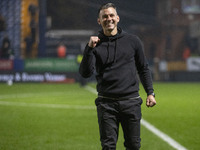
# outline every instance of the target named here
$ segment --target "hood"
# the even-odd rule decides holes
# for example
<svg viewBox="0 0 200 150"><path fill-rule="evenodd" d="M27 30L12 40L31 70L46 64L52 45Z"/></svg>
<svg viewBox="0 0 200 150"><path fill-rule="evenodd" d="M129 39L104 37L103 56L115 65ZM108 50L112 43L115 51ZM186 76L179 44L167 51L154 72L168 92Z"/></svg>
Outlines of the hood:
<svg viewBox="0 0 200 150"><path fill-rule="evenodd" d="M106 36L103 31L104 30L99 31L99 35L98 36L100 40L100 43L105 42L107 43L107 59L106 64L110 65L111 64L115 63L117 60L116 61L117 51L117 47L118 49L117 45L118 39L119 39L124 36L125 32L119 27L116 29L118 29L118 33L116 35L112 36ZM110 43L111 45L114 41L114 54L111 54L110 49ZM113 55L115 56L112 56Z"/></svg>
<svg viewBox="0 0 200 150"><path fill-rule="evenodd" d="M120 38L125 35L123 34L126 33L119 27L117 28L118 32L116 35L112 36L106 36L103 31L104 30L99 31L99 32L98 36L101 41L103 42L115 40Z"/></svg>

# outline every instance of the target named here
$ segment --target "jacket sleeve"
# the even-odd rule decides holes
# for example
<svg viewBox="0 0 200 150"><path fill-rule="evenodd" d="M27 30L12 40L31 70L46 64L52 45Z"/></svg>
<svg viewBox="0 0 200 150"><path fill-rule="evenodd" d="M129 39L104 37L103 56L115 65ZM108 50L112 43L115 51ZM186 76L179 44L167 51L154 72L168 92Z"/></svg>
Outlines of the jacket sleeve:
<svg viewBox="0 0 200 150"><path fill-rule="evenodd" d="M87 44L86 46L83 54L83 58L80 65L79 69L79 73L80 73L82 77L87 78L91 76L93 74L94 70L94 59L93 48L90 48Z"/></svg>
<svg viewBox="0 0 200 150"><path fill-rule="evenodd" d="M145 56L144 52L144 48L142 43L140 39L138 38L136 38L136 45L135 49L136 47L135 60L137 69L140 79L141 82L147 94L148 95L152 93L153 93L154 89L153 88L151 72L149 68L148 63Z"/></svg>

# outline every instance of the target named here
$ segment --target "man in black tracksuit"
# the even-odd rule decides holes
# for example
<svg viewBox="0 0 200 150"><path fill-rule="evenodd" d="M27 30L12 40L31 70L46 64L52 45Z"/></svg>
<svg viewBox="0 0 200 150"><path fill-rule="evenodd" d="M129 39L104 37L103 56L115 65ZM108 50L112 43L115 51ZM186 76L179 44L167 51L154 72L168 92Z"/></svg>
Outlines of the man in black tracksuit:
<svg viewBox="0 0 200 150"><path fill-rule="evenodd" d="M115 5L109 2L108 4L102 5L99 11L98 23L102 26L102 31L100 31L98 36L91 36L88 44L85 49L84 54L79 70L81 75L86 78L91 76L96 68L97 73L96 77L97 81L97 85L98 97L95 102L97 107L98 119L100 134L101 145L103 150L115 150L118 136L119 123L121 123L124 134L125 143L124 144L127 150L138 150L140 147L140 131L141 109L142 100L139 95L139 82L137 78L137 72L139 75L140 79L147 94L146 106L152 107L156 104L154 90L152 84L151 74L144 54L142 43L138 37L127 33L117 26L120 19L117 13Z"/></svg>

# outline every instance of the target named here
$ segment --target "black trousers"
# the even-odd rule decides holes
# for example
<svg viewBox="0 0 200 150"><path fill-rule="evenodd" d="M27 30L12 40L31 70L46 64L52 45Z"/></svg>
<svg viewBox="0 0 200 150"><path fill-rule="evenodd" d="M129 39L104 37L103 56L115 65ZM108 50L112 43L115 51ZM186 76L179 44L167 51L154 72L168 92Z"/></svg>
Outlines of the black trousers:
<svg viewBox="0 0 200 150"><path fill-rule="evenodd" d="M140 98L128 100L112 100L98 97L95 102L97 107L98 120L100 133L100 137L102 148L102 150L115 150L116 148L116 144L118 139L119 125L121 123L124 135L124 145L126 148L126 150L139 150L140 148L140 127L141 113L141 109L142 99Z"/></svg>

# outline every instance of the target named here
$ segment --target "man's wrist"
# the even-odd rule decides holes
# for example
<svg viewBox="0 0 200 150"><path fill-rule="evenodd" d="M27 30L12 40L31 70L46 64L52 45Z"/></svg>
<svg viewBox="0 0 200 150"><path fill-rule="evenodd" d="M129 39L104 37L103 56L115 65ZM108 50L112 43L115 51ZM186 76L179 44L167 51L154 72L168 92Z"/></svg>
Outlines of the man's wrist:
<svg viewBox="0 0 200 150"><path fill-rule="evenodd" d="M155 93L151 93L149 94L148 95L148 96L151 95L154 97L155 97Z"/></svg>

